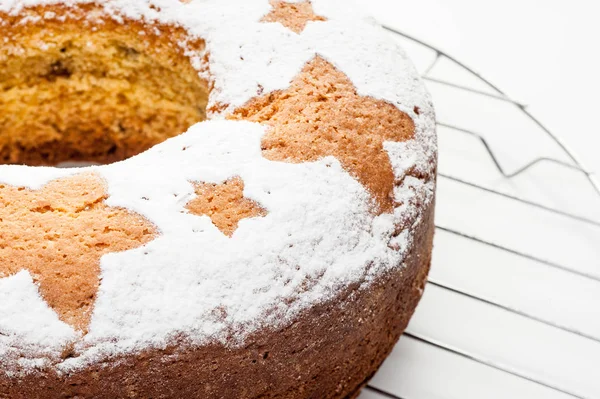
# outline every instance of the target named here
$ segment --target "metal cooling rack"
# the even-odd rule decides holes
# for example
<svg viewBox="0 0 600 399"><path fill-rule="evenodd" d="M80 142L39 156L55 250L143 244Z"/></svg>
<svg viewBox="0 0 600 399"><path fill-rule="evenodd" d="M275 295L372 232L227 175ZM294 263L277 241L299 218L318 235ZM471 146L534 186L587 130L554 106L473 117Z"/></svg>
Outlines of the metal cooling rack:
<svg viewBox="0 0 600 399"><path fill-rule="evenodd" d="M432 92L436 108L445 107L459 97L486 103L485 110L506 119L504 112L510 112L543 140L549 150L518 163L496 151L497 142L485 128L473 128L468 116L461 120L446 121L443 111L439 118L440 141L440 163L436 241L432 269L425 295L414 318L397 347L362 394L360 399L499 398L600 398L600 321L600 236L600 221L586 211L600 205L600 184L560 139L530 113L526 105L512 99L486 79L449 55L413 37L386 27L403 44L411 57L420 60L422 76ZM551 190L559 176L559 185L575 182L588 200L583 204L572 204L570 197L554 199ZM468 220L472 209L491 213L490 219ZM504 219L517 223L516 229L498 233ZM456 148L446 149L443 143L457 141ZM574 251L581 256L571 262L569 257ZM546 184L550 189L529 189ZM464 171L476 169L475 176ZM469 143L463 153L461 143ZM528 233L535 237L528 243ZM506 159L514 165L506 167Z"/></svg>

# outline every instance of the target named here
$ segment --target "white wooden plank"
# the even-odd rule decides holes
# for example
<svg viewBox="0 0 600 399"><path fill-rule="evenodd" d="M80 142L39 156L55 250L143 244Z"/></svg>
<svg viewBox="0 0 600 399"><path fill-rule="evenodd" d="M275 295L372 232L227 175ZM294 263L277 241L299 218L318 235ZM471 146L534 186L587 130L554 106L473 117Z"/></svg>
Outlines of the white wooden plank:
<svg viewBox="0 0 600 399"><path fill-rule="evenodd" d="M600 340L600 283L596 281L554 268L550 268L546 265L505 251L438 230L435 238L433 259L430 280L452 288L524 313Z"/></svg>
<svg viewBox="0 0 600 399"><path fill-rule="evenodd" d="M600 343L538 322L434 286L428 285L418 310L410 323L408 331L413 334L444 345L499 367L550 385L584 398L596 398L600 396Z"/></svg>
<svg viewBox="0 0 600 399"><path fill-rule="evenodd" d="M404 335L394 350L370 384L378 388L406 399L529 399L537 398L554 399L572 399L571 397L551 389L503 372L419 341Z"/></svg>
<svg viewBox="0 0 600 399"><path fill-rule="evenodd" d="M445 179L440 179L438 183L438 203L436 211L436 222L438 226L448 228L524 253L600 278L600 227L587 224L515 201L511 200Z"/></svg>

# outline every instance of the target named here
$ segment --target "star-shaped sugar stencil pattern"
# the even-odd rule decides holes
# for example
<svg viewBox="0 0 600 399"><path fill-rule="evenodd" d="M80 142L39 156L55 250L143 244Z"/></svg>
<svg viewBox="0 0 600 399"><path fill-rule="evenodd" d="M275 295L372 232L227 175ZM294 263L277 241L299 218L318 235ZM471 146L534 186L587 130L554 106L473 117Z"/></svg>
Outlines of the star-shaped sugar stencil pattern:
<svg viewBox="0 0 600 399"><path fill-rule="evenodd" d="M302 32L309 21L326 21L326 18L315 14L311 2L307 0L299 2L291 2L280 0L271 0L270 2L272 9L260 22L272 22L281 23L282 25L298 34Z"/></svg>
<svg viewBox="0 0 600 399"><path fill-rule="evenodd" d="M220 184L199 182L193 182L196 195L186 206L187 211L192 214L200 216L204 215L209 217L214 225L224 234L229 237L232 237L242 219L261 217L266 216L267 211L254 201L244 197L244 185L243 180L239 177L233 177Z"/></svg>
<svg viewBox="0 0 600 399"><path fill-rule="evenodd" d="M396 181L389 158L383 147L385 141L401 142L411 139L415 132L414 122L409 116L390 103L358 94L352 81L332 64L317 55L292 81L289 89L272 93L256 98L234 112L232 119L244 119L269 125L270 129L263 139L263 154L268 160L298 163L315 161L326 156L335 156L345 169L366 187L374 199L374 213L392 213L395 206L393 190ZM270 0L271 10L260 22L277 22L298 34L302 33L309 21L327 21L324 17L315 14L310 0L291 2L283 0ZM417 114L418 107L414 107Z"/></svg>
<svg viewBox="0 0 600 399"><path fill-rule="evenodd" d="M396 181L389 157L383 146L385 141L402 142L414 138L415 124L411 117L389 102L358 94L353 82L332 64L320 56L315 56L292 81L288 89L274 92L256 98L233 112L231 119L246 120L267 125L268 129L261 142L263 155L268 160L294 163L311 162L330 156L337 158L344 168L369 191L374 201L374 213L391 213L396 205L393 192ZM414 107L417 114L419 108Z"/></svg>
<svg viewBox="0 0 600 399"><path fill-rule="evenodd" d="M38 190L0 184L0 278L8 277L26 269L39 286L39 292L50 308L56 312L60 320L86 334L100 282L100 259L105 254L125 251L140 247L153 240L157 234L156 227L143 217L125 209L106 205L107 194L104 180L95 174L87 173L52 181Z"/></svg>
<svg viewBox="0 0 600 399"><path fill-rule="evenodd" d="M105 254L125 251L140 247L152 241L158 235L156 227L142 216L122 208L105 205L107 196L105 181L95 174L87 173L52 181L38 190L0 184L0 278L7 278L23 270L28 271L37 285L43 299L62 321L85 334L88 328L100 282L100 259ZM224 235L231 237L242 219L266 216L267 211L254 201L243 196L244 183L240 177L233 177L220 184L193 182L197 196L187 204L186 208L191 214L209 216L214 224Z"/></svg>
<svg viewBox="0 0 600 399"><path fill-rule="evenodd" d="M42 297L64 322L86 334L100 281L100 259L104 254L129 250L142 246L153 240L157 234L155 226L141 216L124 209L107 206L104 202L107 197L104 180L93 174L84 174L53 181L37 191L0 184L0 279L27 269L39 286ZM359 95L350 79L326 60L317 55L293 80L288 89L256 98L234 112L231 118L248 120L268 125L269 129L262 141L263 156L268 160L297 163L315 161L326 156L335 156L345 169L367 188L373 197L377 213L391 212L394 206L393 193L394 177L389 158L383 148L383 141L406 141L414 136L414 121L391 103ZM232 237L242 219L266 216L267 210L243 195L244 182L238 176L219 184L192 182L197 196L185 206L191 214L209 216L214 225L226 236ZM294 2L271 0L272 9L261 22L277 22L297 33L301 33L309 21L323 21L327 19L314 13L310 1ZM19 246L10 245L19 241Z"/></svg>

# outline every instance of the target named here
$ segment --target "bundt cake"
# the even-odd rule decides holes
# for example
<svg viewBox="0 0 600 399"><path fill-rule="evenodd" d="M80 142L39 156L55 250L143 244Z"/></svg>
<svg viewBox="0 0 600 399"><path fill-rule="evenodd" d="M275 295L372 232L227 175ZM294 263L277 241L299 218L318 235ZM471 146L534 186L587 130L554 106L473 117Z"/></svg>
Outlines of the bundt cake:
<svg viewBox="0 0 600 399"><path fill-rule="evenodd" d="M435 119L429 95L401 48L382 29L345 0L0 0L0 279L0 397L13 399L58 398L354 398L381 364L405 328L421 296L431 259L436 165Z"/></svg>

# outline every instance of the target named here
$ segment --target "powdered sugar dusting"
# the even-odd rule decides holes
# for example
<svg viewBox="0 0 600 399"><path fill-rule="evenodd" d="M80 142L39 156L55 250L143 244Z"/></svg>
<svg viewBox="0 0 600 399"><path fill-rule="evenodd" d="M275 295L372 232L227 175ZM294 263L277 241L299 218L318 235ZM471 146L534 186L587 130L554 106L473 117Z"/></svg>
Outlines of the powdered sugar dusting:
<svg viewBox="0 0 600 399"><path fill-rule="evenodd" d="M15 366L24 370L43 367L49 365L52 360L56 361L66 345L76 339L77 335L71 327L59 321L58 317L42 299L30 275L26 270L15 275L0 280L0 367L9 372L15 372ZM30 357L34 352L37 358Z"/></svg>
<svg viewBox="0 0 600 399"><path fill-rule="evenodd" d="M110 355L137 352L150 346L163 347L174 336L183 334L193 345L217 341L227 345L240 345L249 334L266 326L286 325L303 310L335 296L339 289L357 282L366 286L378 275L401 264L411 241L410 226L420 221L420 210L413 204L432 200L436 149L433 114L429 97L404 53L381 30L342 0L313 0L314 12L329 19L325 22L310 22L300 35L276 23L259 23L270 10L269 0L196 0L186 4L170 0L109 0L102 3L106 13L117 19L132 18L182 26L193 36L206 40L212 89L208 105L227 104L224 113L209 115L216 120L196 124L186 133L157 146L139 156L107 166L78 169L36 168L20 166L0 166L0 182L37 189L53 179L91 170L106 179L109 192L108 205L124 207L143 215L156 225L161 235L141 249L105 255L101 260L102 280L88 334L82 339L44 304L27 272L0 280L0 358L21 366L10 370L15 372L53 364L59 371L69 372ZM398 183L394 193L398 205L394 213L374 217L370 212L370 194L331 156L313 163L292 164L275 162L262 158L260 142L266 128L257 124L221 120L223 115L263 92L286 89L296 74L316 55L321 55L350 77L360 94L391 102L415 119L416 137L407 143L385 143ZM231 239L220 232L208 217L189 214L184 207L195 195L192 181L220 183L236 175L243 179L244 195L268 210L266 217L243 219ZM59 2L55 0L0 0L0 11L14 14L29 6ZM67 343L74 343L77 356L64 361L59 357ZM201 53L188 49L192 63L200 71L205 71ZM67 0L60 4L81 4L86 0ZM395 235L398 224L408 228Z"/></svg>

